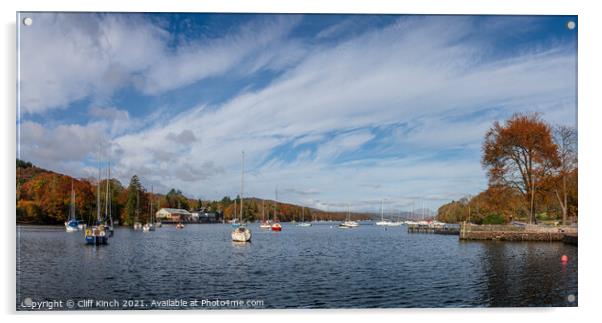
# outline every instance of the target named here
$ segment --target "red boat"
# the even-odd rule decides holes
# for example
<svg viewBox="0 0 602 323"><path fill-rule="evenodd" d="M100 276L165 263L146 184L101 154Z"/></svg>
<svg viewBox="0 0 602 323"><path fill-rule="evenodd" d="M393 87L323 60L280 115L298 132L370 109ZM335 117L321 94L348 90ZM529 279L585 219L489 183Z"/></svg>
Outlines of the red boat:
<svg viewBox="0 0 602 323"><path fill-rule="evenodd" d="M273 225L272 223L271 230L274 231L280 231L282 230L282 226L278 223L274 223Z"/></svg>

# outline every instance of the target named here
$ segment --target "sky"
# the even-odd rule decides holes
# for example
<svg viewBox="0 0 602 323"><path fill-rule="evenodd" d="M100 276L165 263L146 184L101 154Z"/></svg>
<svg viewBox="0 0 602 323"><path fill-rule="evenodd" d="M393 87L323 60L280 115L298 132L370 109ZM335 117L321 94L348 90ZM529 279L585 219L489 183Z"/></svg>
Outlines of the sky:
<svg viewBox="0 0 602 323"><path fill-rule="evenodd" d="M191 198L214 199L240 194L242 150L245 156L244 196L274 199L277 190L279 200L329 210L379 210L382 201L386 212L410 211L413 207L435 209L443 204L486 189L487 175L480 162L483 137L494 121L504 121L515 113L539 112L549 124L576 126L577 29L567 29L568 20L577 21L575 16L470 16L223 14L21 13L20 18L32 17L33 25L18 27L18 58L17 157L44 168L81 178L97 177L99 154L104 168L110 158L112 175L126 185L135 173L146 187L162 194L175 187Z"/></svg>

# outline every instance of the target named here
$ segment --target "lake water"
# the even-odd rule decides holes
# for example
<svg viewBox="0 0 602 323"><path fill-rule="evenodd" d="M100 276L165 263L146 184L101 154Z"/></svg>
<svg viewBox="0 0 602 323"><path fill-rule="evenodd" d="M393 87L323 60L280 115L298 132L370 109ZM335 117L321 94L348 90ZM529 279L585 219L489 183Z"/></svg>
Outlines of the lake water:
<svg viewBox="0 0 602 323"><path fill-rule="evenodd" d="M340 229L334 224L316 224L311 227L299 227L284 223L282 232L271 232L252 225L252 243L236 244L230 240L231 226L222 224L188 225L182 230L176 230L174 226L165 226L149 233L119 227L106 246L85 246L82 233L66 233L62 227L36 226L17 226L17 309L29 309L43 301L56 301L54 309L64 309L247 308L355 308L577 306L578 261L577 248L560 243L459 241L457 236L426 234L407 234L405 226L386 228L365 224L355 229ZM561 264L561 255L568 255L569 263ZM47 303L42 308L50 309Z"/></svg>

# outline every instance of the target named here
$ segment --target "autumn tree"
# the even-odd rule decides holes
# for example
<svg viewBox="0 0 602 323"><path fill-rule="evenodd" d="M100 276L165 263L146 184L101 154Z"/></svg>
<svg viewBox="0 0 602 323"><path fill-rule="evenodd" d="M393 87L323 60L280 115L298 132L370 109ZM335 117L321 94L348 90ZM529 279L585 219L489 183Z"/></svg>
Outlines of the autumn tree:
<svg viewBox="0 0 602 323"><path fill-rule="evenodd" d="M505 185L518 190L522 195L529 208L529 222L534 223L535 194L538 188L538 179L542 179L550 174L553 169L558 166L559 160L556 143L554 143L550 126L540 118L537 113L531 114L515 114L503 124L495 122L492 127L486 134L483 146L483 153L482 164L487 169L490 185Z"/></svg>

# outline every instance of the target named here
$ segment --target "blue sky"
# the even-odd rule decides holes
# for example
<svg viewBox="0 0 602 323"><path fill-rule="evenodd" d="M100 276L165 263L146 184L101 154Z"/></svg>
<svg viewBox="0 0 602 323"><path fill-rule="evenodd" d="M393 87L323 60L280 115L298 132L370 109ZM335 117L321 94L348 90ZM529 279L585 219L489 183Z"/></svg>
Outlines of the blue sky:
<svg viewBox="0 0 602 323"><path fill-rule="evenodd" d="M163 192L175 186L191 197L214 199L239 192L241 150L246 154L245 195L272 198L277 187L281 200L328 209L343 209L350 203L354 209L377 210L383 198L390 213L424 204L431 209L468 194L475 194L487 187L486 175L480 164L480 147L485 132L495 120L503 120L517 112L539 112L552 124L576 125L576 96L577 31L565 28L572 16L483 16L148 14L21 13L34 19L33 26L19 26L20 90L18 156L46 168L79 177L96 176L96 156L100 145L105 156L110 155L114 173L126 186L132 174L139 174L144 184Z"/></svg>

